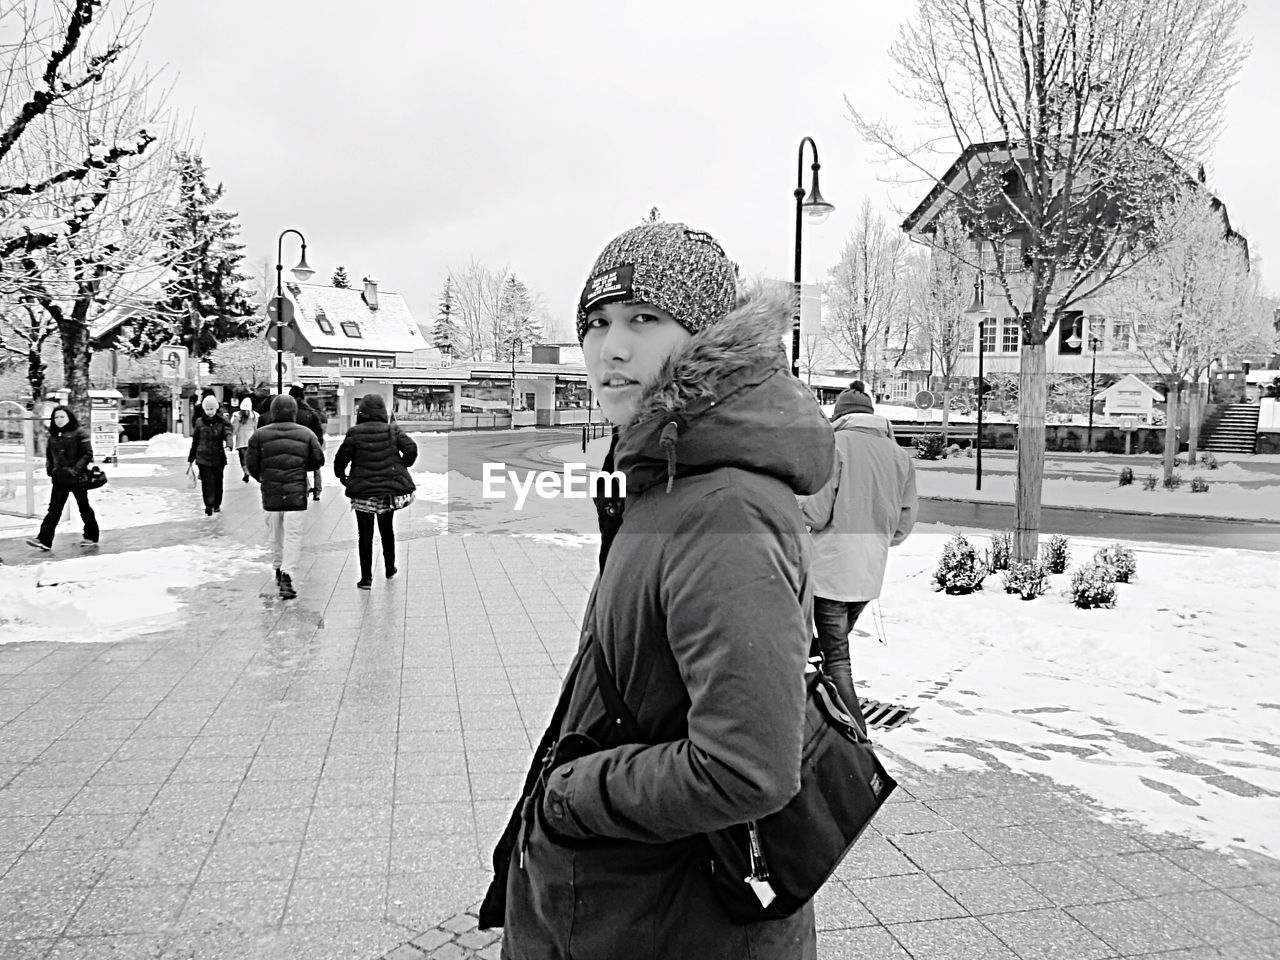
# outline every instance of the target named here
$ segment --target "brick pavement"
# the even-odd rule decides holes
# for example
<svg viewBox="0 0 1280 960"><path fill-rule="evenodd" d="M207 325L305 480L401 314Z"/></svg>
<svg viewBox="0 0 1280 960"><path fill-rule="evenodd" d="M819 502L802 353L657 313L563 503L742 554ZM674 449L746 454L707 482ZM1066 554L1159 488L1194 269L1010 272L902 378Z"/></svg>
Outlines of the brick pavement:
<svg viewBox="0 0 1280 960"><path fill-rule="evenodd" d="M299 599L286 605L275 599L268 565L189 592L184 616L164 631L113 644L16 644L0 647L0 954L10 958L348 958L497 957L496 937L475 930L474 909L486 881L485 865L570 656L594 565L594 551L505 535L436 536L431 505L420 501L398 519L403 573L365 593L355 590L354 520L332 485L309 513ZM897 761L889 732L879 738L903 786L819 898L820 955L825 958L1017 958L1041 960L1162 956L1173 959L1280 957L1280 865L1258 857L1248 864L1112 819L1054 783L1011 774L993 762L986 773L930 773ZM255 486L235 483L219 518L204 520L194 491L191 519L104 536L103 552L138 550L174 542L253 544L262 530ZM7 538L0 545L9 564L30 554Z"/></svg>

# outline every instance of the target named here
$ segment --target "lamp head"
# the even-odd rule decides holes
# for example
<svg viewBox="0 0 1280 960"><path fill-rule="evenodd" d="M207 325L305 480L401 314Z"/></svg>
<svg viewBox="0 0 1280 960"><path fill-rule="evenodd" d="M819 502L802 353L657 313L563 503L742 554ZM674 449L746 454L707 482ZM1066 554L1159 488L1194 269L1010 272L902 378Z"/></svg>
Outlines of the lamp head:
<svg viewBox="0 0 1280 960"><path fill-rule="evenodd" d="M291 271L296 279L300 282L304 282L310 278L315 272L308 264L306 258L306 243L303 244L299 263Z"/></svg>
<svg viewBox="0 0 1280 960"><path fill-rule="evenodd" d="M834 205L824 200L819 190L819 164L815 163L812 166L812 188L808 198L802 203L802 209L807 220L811 224L816 225L825 222L834 209Z"/></svg>
<svg viewBox="0 0 1280 960"><path fill-rule="evenodd" d="M1077 331L1067 338L1066 344L1074 350L1079 348L1083 342Z"/></svg>

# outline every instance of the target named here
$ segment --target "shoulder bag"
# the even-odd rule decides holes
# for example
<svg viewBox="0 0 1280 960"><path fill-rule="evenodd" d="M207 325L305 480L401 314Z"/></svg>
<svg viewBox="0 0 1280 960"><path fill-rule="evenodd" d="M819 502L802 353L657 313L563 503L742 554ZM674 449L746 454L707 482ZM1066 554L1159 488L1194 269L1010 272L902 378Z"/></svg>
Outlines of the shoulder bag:
<svg viewBox="0 0 1280 960"><path fill-rule="evenodd" d="M95 464L91 463L82 470L72 476L67 485L73 489L88 490L96 489L105 485L108 481L107 475Z"/></svg>
<svg viewBox="0 0 1280 960"><path fill-rule="evenodd" d="M702 836L700 859L715 893L730 920L742 925L787 917L811 900L842 860L897 785L879 761L862 727L847 713L832 680L811 662L812 672L806 671L807 694L800 791L783 809L759 820L728 827ZM610 721L633 742L645 742L634 717L622 699L597 638L593 652L598 684Z"/></svg>

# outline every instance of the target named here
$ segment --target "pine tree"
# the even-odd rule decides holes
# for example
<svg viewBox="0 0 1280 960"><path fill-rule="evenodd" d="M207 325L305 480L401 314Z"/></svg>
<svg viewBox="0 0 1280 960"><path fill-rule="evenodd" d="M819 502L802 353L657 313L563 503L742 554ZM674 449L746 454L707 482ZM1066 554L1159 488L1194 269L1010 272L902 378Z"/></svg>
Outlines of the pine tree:
<svg viewBox="0 0 1280 960"><path fill-rule="evenodd" d="M332 284L335 288L346 289L350 289L350 284L349 277L344 265L340 264L333 273L332 278Z"/></svg>
<svg viewBox="0 0 1280 960"><path fill-rule="evenodd" d="M663 222L659 208L657 206L653 206L650 210L648 216L642 220L642 224L646 224L659 223Z"/></svg>
<svg viewBox="0 0 1280 960"><path fill-rule="evenodd" d="M541 335L540 325L533 315L533 302L526 285L513 274L504 281L500 303L500 329L495 339L495 360L501 352L510 357L513 352L533 344Z"/></svg>
<svg viewBox="0 0 1280 960"><path fill-rule="evenodd" d="M192 357L203 357L223 342L255 336L259 323L245 286L249 278L242 272L243 250L236 213L217 207L225 186L210 187L202 156L181 151L175 157L179 193L163 217L161 243L174 255L173 265L163 285L163 294L152 316L141 318L121 328L117 345L132 354L145 354L168 342L186 345Z"/></svg>
<svg viewBox="0 0 1280 960"><path fill-rule="evenodd" d="M440 305L437 319L433 332L433 343L441 351L447 353L454 353L457 345L457 329L453 317L454 308L452 286L452 278L448 276L440 298Z"/></svg>

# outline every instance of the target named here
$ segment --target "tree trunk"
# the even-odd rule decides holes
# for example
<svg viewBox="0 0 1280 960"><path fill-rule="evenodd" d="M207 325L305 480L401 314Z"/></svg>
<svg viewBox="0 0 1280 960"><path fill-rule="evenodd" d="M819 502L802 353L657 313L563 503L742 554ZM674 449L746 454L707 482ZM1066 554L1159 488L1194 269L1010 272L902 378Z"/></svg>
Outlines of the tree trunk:
<svg viewBox="0 0 1280 960"><path fill-rule="evenodd" d="M1045 343L1023 343L1020 352L1017 453L1017 469L1015 491L1015 528L1014 555L1018 561L1032 562L1037 555L1045 449L1045 414L1047 401L1046 350Z"/></svg>
<svg viewBox="0 0 1280 960"><path fill-rule="evenodd" d="M1205 401L1200 389L1200 385L1197 381L1192 386L1189 399L1188 466L1193 466L1196 462L1196 454Z"/></svg>
<svg viewBox="0 0 1280 960"><path fill-rule="evenodd" d="M943 400L942 405L942 412L941 429L944 439L944 446L947 444L949 423L950 402L952 394L951 389L951 377L948 375L944 375L944 381L942 393Z"/></svg>
<svg viewBox="0 0 1280 960"><path fill-rule="evenodd" d="M1172 381L1168 386L1168 390L1166 402L1166 426L1164 442L1163 462L1163 478L1166 482L1172 477L1178 445L1178 421L1180 414L1179 401L1180 384Z"/></svg>
<svg viewBox="0 0 1280 960"><path fill-rule="evenodd" d="M28 365L27 378L31 388L33 408L43 400L45 395L46 369L39 346L33 344L28 351Z"/></svg>
<svg viewBox="0 0 1280 960"><path fill-rule="evenodd" d="M81 304L77 303L69 323L59 324L62 339L65 385L68 390L68 405L82 424L88 424L90 413L89 390L90 386L89 367L91 353L88 324L77 320Z"/></svg>

